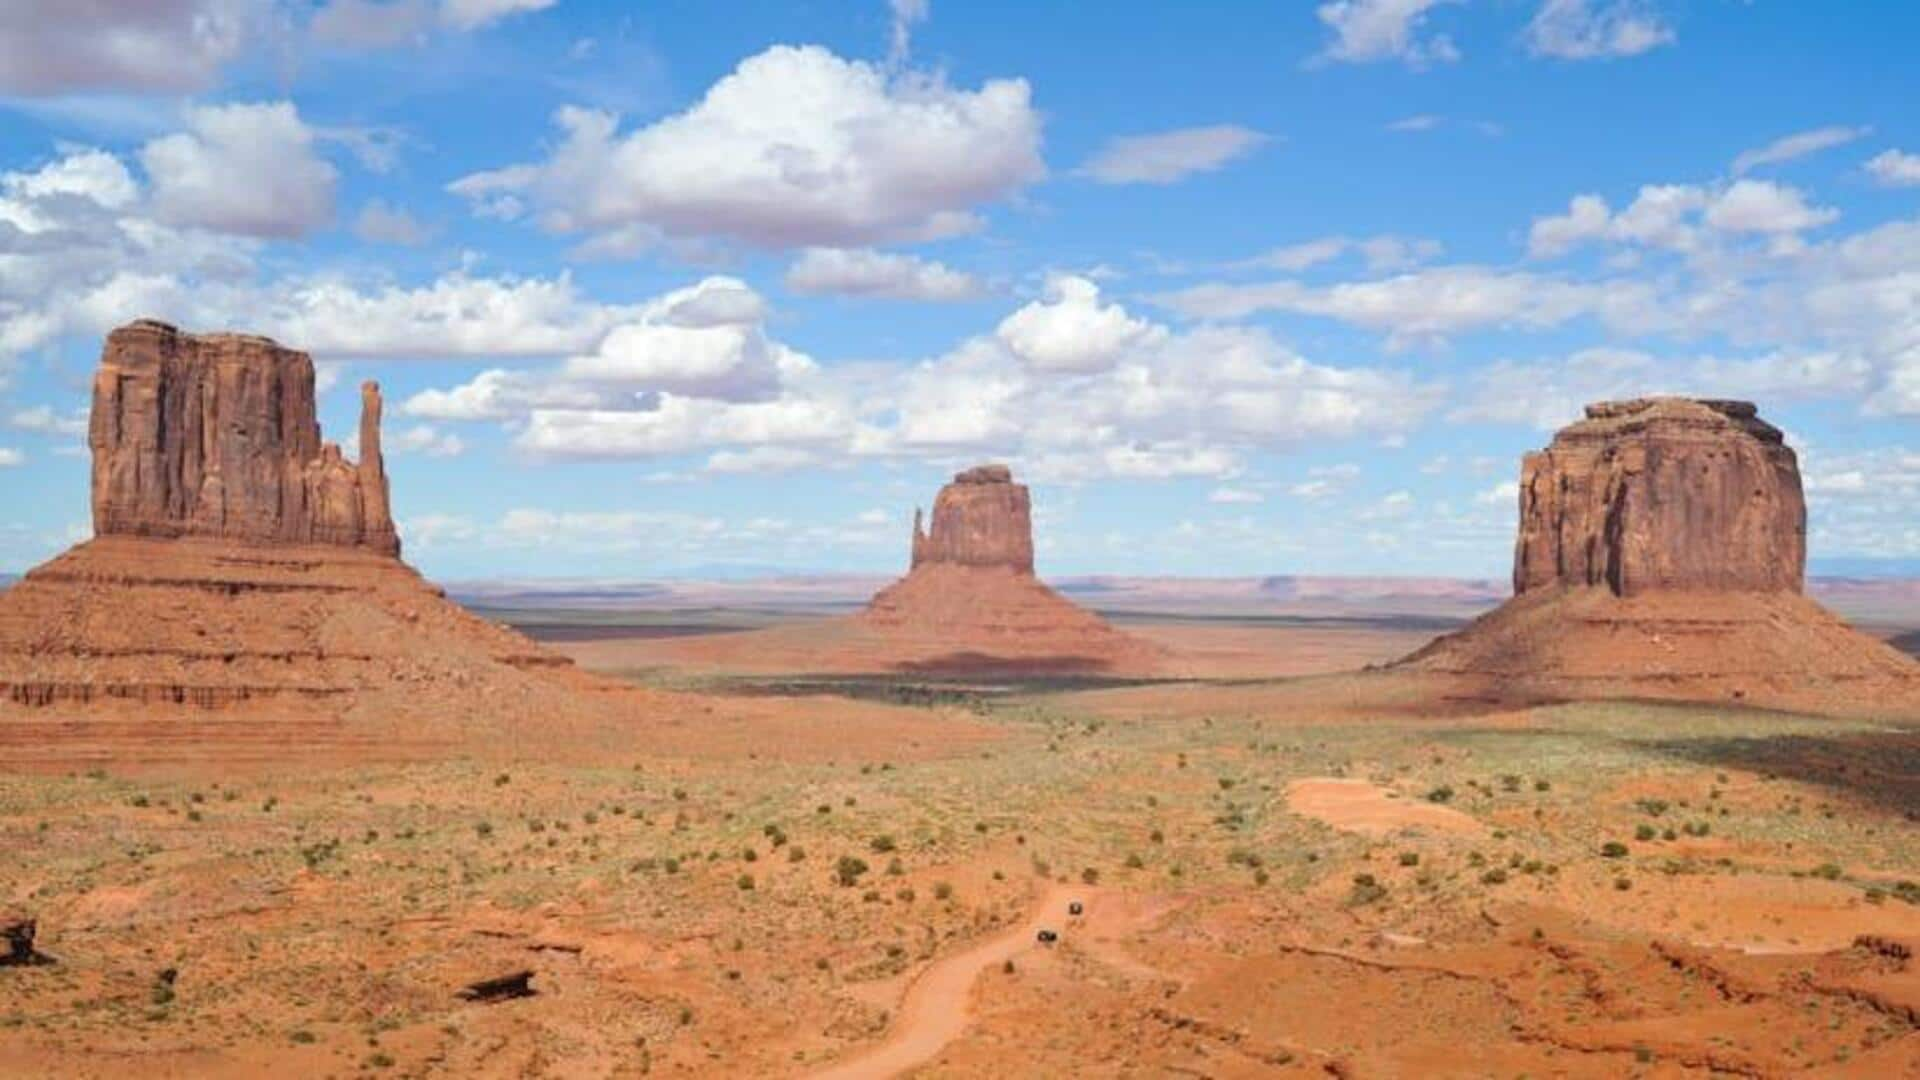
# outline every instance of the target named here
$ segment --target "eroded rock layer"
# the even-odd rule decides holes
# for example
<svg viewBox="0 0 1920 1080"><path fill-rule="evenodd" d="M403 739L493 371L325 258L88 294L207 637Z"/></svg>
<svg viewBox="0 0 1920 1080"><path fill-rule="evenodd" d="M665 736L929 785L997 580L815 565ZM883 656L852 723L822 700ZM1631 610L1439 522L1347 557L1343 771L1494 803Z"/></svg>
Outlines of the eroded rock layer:
<svg viewBox="0 0 1920 1080"><path fill-rule="evenodd" d="M379 435L381 401L377 384L363 385L359 463L347 460L335 444L322 442L316 414L313 364L309 356L264 338L245 334L187 334L158 321L140 320L110 333L94 380L89 442L93 457L92 498L95 535L195 536L247 541L350 546L388 554L399 553Z"/></svg>
<svg viewBox="0 0 1920 1080"><path fill-rule="evenodd" d="M194 711L244 705L246 721L294 716L326 721L308 734L353 717L387 731L374 741L388 749L526 722L538 728L607 712L589 691L613 690L523 637L465 611L399 559L380 447L380 397L372 383L362 389L361 461L355 465L319 438L312 363L306 355L251 335L183 335L165 324L143 321L113 332L96 379L91 427L97 536L32 570L0 596L0 709L30 710L52 723L118 709L143 722L176 707ZM222 724L219 738L233 740L247 724ZM41 721L9 717L10 732Z"/></svg>
<svg viewBox="0 0 1920 1080"><path fill-rule="evenodd" d="M1030 672L1137 674L1154 670L1162 659L1154 646L1113 629L1104 619L1069 602L1034 575L1030 496L1005 465L983 465L960 472L936 496L930 529L916 512L910 573L875 595L855 623L873 638L870 649L880 667L923 671L1008 670Z"/></svg>
<svg viewBox="0 0 1920 1080"><path fill-rule="evenodd" d="M1853 629L1801 593L1805 560L1805 509L1795 454L1749 403L1661 398L1597 404L1523 463L1513 599L1458 632L1441 637L1395 665L1401 669L1457 676L1473 695L1540 699L1630 697L1746 702L1824 712L1920 703L1920 664L1883 642Z"/></svg>
<svg viewBox="0 0 1920 1080"><path fill-rule="evenodd" d="M1621 596L1656 589L1800 591L1805 566L1805 509L1796 457L1779 430L1759 419L1752 403L1730 401L1654 398L1589 405L1584 419L1559 431L1547 448L1525 457L1520 482L1520 522L1513 577L1515 594L1552 585L1605 586Z"/></svg>
<svg viewBox="0 0 1920 1080"><path fill-rule="evenodd" d="M934 503L930 531L923 531L921 514L916 510L911 568L932 564L1004 568L1017 573L1032 574L1034 567L1029 489L1012 481L1010 468L1003 465L983 465L963 471L939 492Z"/></svg>

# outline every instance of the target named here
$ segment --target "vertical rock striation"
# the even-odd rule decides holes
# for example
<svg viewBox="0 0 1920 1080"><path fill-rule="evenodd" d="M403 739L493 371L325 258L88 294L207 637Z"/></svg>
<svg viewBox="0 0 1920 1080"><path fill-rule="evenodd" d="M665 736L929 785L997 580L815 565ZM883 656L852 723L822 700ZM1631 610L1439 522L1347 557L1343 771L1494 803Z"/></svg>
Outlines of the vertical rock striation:
<svg viewBox="0 0 1920 1080"><path fill-rule="evenodd" d="M94 384L89 443L93 458L94 533L101 536L206 537L258 542L313 543L363 548L391 556L399 553L379 441L381 401L376 383L362 385L361 462L348 462L336 444L322 442L316 415L313 365L309 356L262 337L238 334L188 335L165 323L141 319L109 334Z"/></svg>
<svg viewBox="0 0 1920 1080"><path fill-rule="evenodd" d="M1781 435L1746 402L1654 398L1596 404L1523 462L1512 599L1461 630L1438 638L1394 666L1459 680L1433 692L1514 701L1627 698L1736 702L1819 712L1920 709L1920 666L1885 643L1851 628L1802 593L1806 555L1805 508L1796 457Z"/></svg>
<svg viewBox="0 0 1920 1080"><path fill-rule="evenodd" d="M961 472L939 492L934 503L930 531L923 531L921 515L916 510L911 562L912 569L927 563L982 567L1000 567L1031 575L1034 568L1030 498L1027 486L1013 483L1010 469L1004 465L982 465Z"/></svg>
<svg viewBox="0 0 1920 1080"><path fill-rule="evenodd" d="M1605 586L1621 597L1653 590L1801 591L1805 564L1805 508L1796 457L1779 430L1759 419L1753 404L1735 401L1650 398L1589 405L1584 419L1559 431L1546 449L1525 456L1520 484L1520 519L1513 578L1515 594L1554 585Z"/></svg>

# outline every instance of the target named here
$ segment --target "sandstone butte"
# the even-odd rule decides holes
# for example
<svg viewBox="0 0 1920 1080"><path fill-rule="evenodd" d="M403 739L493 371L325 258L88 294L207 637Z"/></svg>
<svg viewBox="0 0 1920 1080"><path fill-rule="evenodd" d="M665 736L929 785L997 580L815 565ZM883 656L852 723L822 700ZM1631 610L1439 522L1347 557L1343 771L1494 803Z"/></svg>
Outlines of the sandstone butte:
<svg viewBox="0 0 1920 1080"><path fill-rule="evenodd" d="M353 737L420 742L465 726L586 713L612 689L514 632L468 613L400 560L380 439L381 399L372 382L362 387L358 464L322 438L316 417L314 367L308 355L249 334L185 334L163 323L141 320L109 334L94 383L90 429L95 537L32 570L0 597L0 707L49 714L120 709L143 722L164 707L195 709L248 702L250 715L374 718L388 733ZM285 738L285 729L262 725L259 738Z"/></svg>
<svg viewBox="0 0 1920 1080"><path fill-rule="evenodd" d="M1760 420L1752 403L1662 397L1596 404L1522 463L1512 599L1458 632L1442 637L1395 665L1403 671L1442 673L1470 678L1481 695L1549 698L1638 696L1818 708L1871 708L1890 693L1904 702L1920 693L1920 664L1840 620L1803 595L1807 517L1796 456L1778 429Z"/></svg>
<svg viewBox="0 0 1920 1080"><path fill-rule="evenodd" d="M399 554L380 442L381 400L377 383L361 386L360 464L346 460L337 444L322 442L316 415L314 370L310 357L261 337L238 334L185 335L168 324L143 319L109 334L94 382L88 441L92 456L92 510L95 536L204 537L267 543L314 543L359 547L393 556Z"/></svg>
<svg viewBox="0 0 1920 1080"><path fill-rule="evenodd" d="M1037 579L1034 569L1030 494L1005 465L982 465L961 472L937 494L929 521L916 511L909 574L876 594L855 621L878 639L874 644L889 666L908 671L1008 671L1101 674L1142 674L1152 671L1163 659L1157 647L1114 629L1098 616L1075 605Z"/></svg>

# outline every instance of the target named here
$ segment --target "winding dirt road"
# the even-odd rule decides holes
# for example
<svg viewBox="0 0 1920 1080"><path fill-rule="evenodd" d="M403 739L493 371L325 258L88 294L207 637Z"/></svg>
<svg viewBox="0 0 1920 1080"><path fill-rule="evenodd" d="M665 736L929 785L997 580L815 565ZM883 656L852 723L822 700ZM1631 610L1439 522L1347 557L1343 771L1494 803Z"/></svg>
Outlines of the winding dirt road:
<svg viewBox="0 0 1920 1080"><path fill-rule="evenodd" d="M1036 935L1041 928L1063 929L1069 921L1067 906L1074 890L1064 885L1051 885L1022 922L932 964L910 984L887 1037L880 1044L812 1075L813 1080L860 1080L896 1076L932 1060L968 1027L972 989L979 974L1037 946Z"/></svg>

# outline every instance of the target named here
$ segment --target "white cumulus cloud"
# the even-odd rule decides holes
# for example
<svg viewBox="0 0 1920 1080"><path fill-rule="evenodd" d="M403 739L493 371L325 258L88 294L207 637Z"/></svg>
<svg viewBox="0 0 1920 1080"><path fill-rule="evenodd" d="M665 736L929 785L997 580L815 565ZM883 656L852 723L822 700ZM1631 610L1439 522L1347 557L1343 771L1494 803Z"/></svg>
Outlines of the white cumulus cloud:
<svg viewBox="0 0 1920 1080"><path fill-rule="evenodd" d="M784 284L795 292L927 301L959 301L977 298L986 291L980 281L970 274L918 257L864 249L810 248L785 272Z"/></svg>
<svg viewBox="0 0 1920 1080"><path fill-rule="evenodd" d="M1075 372L1096 371L1111 367L1130 349L1164 335L1164 331L1143 320L1133 318L1118 304L1101 304L1098 285L1085 278L1061 274L1048 281L1046 298L1026 305L1002 321L997 331L1000 341L1017 356L1039 370Z"/></svg>
<svg viewBox="0 0 1920 1080"><path fill-rule="evenodd" d="M291 102L195 107L187 113L188 130L151 141L141 150L141 161L153 184L153 213L159 221L259 237L296 237L326 224L332 219L337 171L314 153L314 133L303 123Z"/></svg>
<svg viewBox="0 0 1920 1080"><path fill-rule="evenodd" d="M976 207L1006 196L1045 174L1040 156L1041 122L1024 79L995 79L972 91L947 86L941 78L845 60L818 46L776 46L745 60L686 111L624 134L613 114L568 106L555 115L562 136L548 159L466 176L450 186L482 210L498 213L503 197L529 204L551 231L616 236L624 249L649 236L720 238L762 247L848 246L955 235L977 228Z"/></svg>

